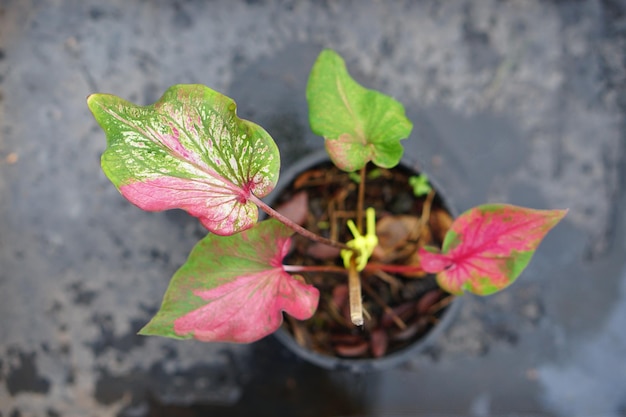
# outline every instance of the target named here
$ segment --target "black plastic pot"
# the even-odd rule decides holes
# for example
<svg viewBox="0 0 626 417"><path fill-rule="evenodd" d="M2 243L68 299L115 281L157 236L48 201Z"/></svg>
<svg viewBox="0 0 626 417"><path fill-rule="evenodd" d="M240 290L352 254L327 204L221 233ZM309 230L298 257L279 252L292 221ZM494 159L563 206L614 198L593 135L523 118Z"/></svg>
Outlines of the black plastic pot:
<svg viewBox="0 0 626 417"><path fill-rule="evenodd" d="M463 298L455 297L442 313L437 324L431 327L427 333L406 347L382 357L378 358L353 359L327 355L308 349L298 344L288 329L283 325L274 335L280 342L302 359L326 369L333 370L347 370L357 373L388 369L405 362L415 355L425 351L452 323L460 308ZM282 173L277 187L267 199L267 203L271 204L280 197L283 192L291 185L296 177L301 173L324 162L329 161L329 157L325 151L321 151L312 154L298 161L287 170ZM446 210L454 217L458 215L445 196L435 182L429 179L430 183L436 190ZM412 163L404 157L400 164L405 168L414 171Z"/></svg>

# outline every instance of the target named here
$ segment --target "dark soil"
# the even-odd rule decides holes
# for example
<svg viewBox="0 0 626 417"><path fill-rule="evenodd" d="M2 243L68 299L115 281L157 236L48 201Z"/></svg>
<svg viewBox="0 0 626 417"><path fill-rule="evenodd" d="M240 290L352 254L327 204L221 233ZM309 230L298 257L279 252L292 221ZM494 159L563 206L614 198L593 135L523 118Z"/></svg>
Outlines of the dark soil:
<svg viewBox="0 0 626 417"><path fill-rule="evenodd" d="M369 262L386 265L387 272L367 269L361 272L365 324L359 328L351 323L348 299L347 273L307 272L301 275L321 291L319 307L312 319L301 322L287 316L284 325L300 345L326 355L353 358L370 358L381 357L402 349L420 339L437 323L443 312L452 300L452 296L439 289L434 276L420 270L416 251L424 245L440 247L453 218L434 189L428 196L415 197L409 182L410 177L419 174L402 167L391 169L371 168L367 175L364 208L373 207L376 211L378 246ZM281 212L316 233L345 243L353 238L346 225L347 219L355 219L358 185L350 175L325 162L299 175L278 198L276 205ZM285 264L315 266L327 265L344 266L338 250L295 235L292 253L285 260ZM402 266L406 271L391 273L390 265Z"/></svg>

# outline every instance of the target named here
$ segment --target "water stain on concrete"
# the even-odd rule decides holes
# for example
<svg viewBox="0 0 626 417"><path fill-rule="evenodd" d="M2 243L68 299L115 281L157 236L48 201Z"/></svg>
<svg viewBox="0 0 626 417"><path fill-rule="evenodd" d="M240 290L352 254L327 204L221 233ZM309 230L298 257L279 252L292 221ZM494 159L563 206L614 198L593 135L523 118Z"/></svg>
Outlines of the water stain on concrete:
<svg viewBox="0 0 626 417"><path fill-rule="evenodd" d="M29 353L13 349L9 349L9 356L13 356L16 361L16 365L11 365L6 380L6 386L9 393L12 396L25 392L44 394L48 393L50 388L50 384L49 380L41 376L37 370L36 361L36 352Z"/></svg>

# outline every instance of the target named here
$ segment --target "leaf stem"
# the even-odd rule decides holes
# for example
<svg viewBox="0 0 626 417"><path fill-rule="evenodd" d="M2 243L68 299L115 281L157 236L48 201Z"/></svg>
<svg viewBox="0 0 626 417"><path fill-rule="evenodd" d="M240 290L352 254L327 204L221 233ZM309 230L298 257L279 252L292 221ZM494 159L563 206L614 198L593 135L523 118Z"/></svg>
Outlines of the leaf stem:
<svg viewBox="0 0 626 417"><path fill-rule="evenodd" d="M392 273L414 273L423 272L422 268L418 266L400 265L392 265L373 263L368 263L364 269L364 271L370 272L381 271ZM338 266L328 265L313 266L295 265L283 265L284 270L287 272L320 272L343 273L347 273L346 268Z"/></svg>
<svg viewBox="0 0 626 417"><path fill-rule="evenodd" d="M276 219L299 234L313 241L337 248L344 249L356 252L356 250L347 246L346 244L329 239L316 234L304 228L272 208L257 197L251 194L250 200L255 203L258 207L270 216Z"/></svg>
<svg viewBox="0 0 626 417"><path fill-rule="evenodd" d="M355 257L353 255L348 272L349 301L350 307L350 315L352 323L357 326L362 326L364 322L363 316L362 297L361 283L360 276L357 270Z"/></svg>
<svg viewBox="0 0 626 417"><path fill-rule="evenodd" d="M363 223L364 201L365 192L366 170L366 164L360 169L360 180L358 185L357 208L356 219L357 223L356 223L359 233L363 234Z"/></svg>
<svg viewBox="0 0 626 417"><path fill-rule="evenodd" d="M373 263L368 263L364 269L366 271L377 271L379 270L392 273L416 273L423 272L423 268L421 266L399 265L393 265Z"/></svg>

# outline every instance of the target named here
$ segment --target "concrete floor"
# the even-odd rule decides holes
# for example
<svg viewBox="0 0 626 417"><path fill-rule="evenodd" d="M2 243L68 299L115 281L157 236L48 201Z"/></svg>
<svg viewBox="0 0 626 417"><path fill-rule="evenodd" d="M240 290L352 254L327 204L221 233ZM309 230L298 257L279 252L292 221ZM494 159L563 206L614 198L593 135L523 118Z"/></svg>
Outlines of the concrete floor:
<svg viewBox="0 0 626 417"><path fill-rule="evenodd" d="M1 0L0 5L0 397L0 416L173 416L177 415L340 416L626 416L626 309L624 151L626 108L626 3L622 1L334 1L295 1ZM488 298L468 297L457 320L432 349L397 369L366 375L328 373L300 361L270 338L247 347L139 337L134 334L157 308L168 281L203 232L194 220L179 212L145 213L123 200L98 167L106 140L84 104L87 94L106 91L145 105L156 100L170 84L202 83L229 94L239 103L239 114L265 126L282 148L285 166L322 145L308 130L304 89L309 68L322 47L332 47L344 56L352 73L363 83L392 95L405 104L416 129L406 143L408 156L440 183L460 211L486 201L508 202L540 208L571 208L568 217L547 237L524 276L506 293Z"/></svg>

